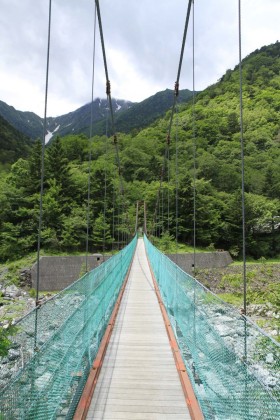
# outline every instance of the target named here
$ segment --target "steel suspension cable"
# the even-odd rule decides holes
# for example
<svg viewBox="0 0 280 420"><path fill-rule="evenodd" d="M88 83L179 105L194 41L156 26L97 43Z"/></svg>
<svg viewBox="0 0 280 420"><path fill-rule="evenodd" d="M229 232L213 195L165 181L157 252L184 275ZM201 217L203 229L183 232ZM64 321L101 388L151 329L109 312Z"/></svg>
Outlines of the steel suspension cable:
<svg viewBox="0 0 280 420"><path fill-rule="evenodd" d="M106 122L106 126L105 145L105 152L104 171L104 196L103 215L103 225L104 223L103 232L103 262L104 260L106 244L106 222L107 202L107 166L106 164L108 160L107 158L108 146L107 148L108 132L108 107L107 109Z"/></svg>
<svg viewBox="0 0 280 420"><path fill-rule="evenodd" d="M238 17L239 39L239 74L240 90L239 94L240 98L240 132L241 154L241 161L242 183L242 228L243 250L242 249L243 257L243 309L245 316L247 313L247 292L246 269L246 225L245 202L245 175L244 152L244 144L243 113L243 86L242 63L242 45L241 22L241 0L238 0Z"/></svg>
<svg viewBox="0 0 280 420"><path fill-rule="evenodd" d="M135 224L135 228L134 233L136 236L138 229L138 223L139 207L139 202L137 199L136 207L136 211Z"/></svg>
<svg viewBox="0 0 280 420"><path fill-rule="evenodd" d="M89 270L88 258L89 252L89 243L90 221L90 211L91 207L90 203L91 199L91 175L92 153L92 144L93 120L93 105L94 95L95 73L95 62L96 40L96 8L95 6L94 18L93 37L92 60L92 68L91 91L91 96L90 119L90 128L88 140L89 149L88 164L88 187L87 198L86 221L86 249L85 268L86 274ZM88 318L88 307L87 305L84 314L84 324L85 326ZM89 346L87 350L88 363L90 364L91 360L90 359L90 351ZM84 329L83 332L84 335Z"/></svg>
<svg viewBox="0 0 280 420"><path fill-rule="evenodd" d="M91 173L92 151L92 145L91 141L93 129L93 105L94 95L95 73L95 66L96 44L96 7L95 5L94 24L94 32L93 43L92 66L92 72L91 95L91 115L90 122L89 145L89 150L88 173L88 185L87 208L87 219L86 242L86 272L88 272L88 265L89 243L89 238L90 216L90 210L91 188Z"/></svg>
<svg viewBox="0 0 280 420"><path fill-rule="evenodd" d="M175 201L176 233L176 268L175 289L175 309L177 309L177 305L178 299L177 300L178 286L178 233L178 226L179 204L179 194L178 196L179 188L179 175L178 154L178 106L176 106L176 124L175 145Z"/></svg>
<svg viewBox="0 0 280 420"><path fill-rule="evenodd" d="M118 168L120 184L120 193L122 200L122 207L124 210L124 187L121 168L119 152L118 144L118 140L116 132L114 114L112 103L111 90L111 86L109 78L108 68L106 56L105 45L102 25L101 14L100 9L99 0L95 0L100 33L101 45L103 58L105 74L106 78L106 93L109 101L109 105L111 117L111 121L113 134L114 143L116 156Z"/></svg>
<svg viewBox="0 0 280 420"><path fill-rule="evenodd" d="M52 6L52 0L49 0L48 19L48 30L47 53L46 73L45 88L44 116L43 129L42 143L41 166L40 196L39 215L38 231L37 250L37 263L36 286L36 305L35 318L34 349L38 348L37 347L37 338L38 320L39 298L40 274L40 261L41 239L42 230L43 208L44 182L44 174L45 170L44 166L45 150L45 139L47 124L47 114L48 92L49 71L50 53L50 44L51 28Z"/></svg>
<svg viewBox="0 0 280 420"><path fill-rule="evenodd" d="M178 68L177 77L175 84L174 98L172 110L170 120L168 132L168 137L170 137L173 119L175 111L177 101L179 93L179 87L181 71L183 59L186 40L187 32L188 29L191 10L191 5L192 7L193 0L189 0L186 18L185 23L184 31L181 49L179 64Z"/></svg>
<svg viewBox="0 0 280 420"><path fill-rule="evenodd" d="M240 132L241 154L241 162L242 184L242 239L243 269L243 303L244 323L244 357L244 363L246 367L248 362L247 355L248 346L247 339L247 317L246 319L247 311L247 290L246 267L246 222L245 199L245 172L244 149L244 139L243 116L243 83L242 60L242 37L241 4L241 0L238 0L238 27L239 49L239 78L240 90L239 94L240 98ZM248 394L249 390L248 385L248 369L246 369L246 373L244 387L245 402L245 406L246 418L248 418Z"/></svg>
<svg viewBox="0 0 280 420"><path fill-rule="evenodd" d="M111 96L110 85L108 70L106 55L104 39L102 24L100 8L99 4L99 0L95 0L97 10L97 14L98 18L100 35L102 51L103 57L105 74L106 78L106 86L107 92L110 108L112 124L113 131L115 135L115 131L114 114L113 112Z"/></svg>
<svg viewBox="0 0 280 420"><path fill-rule="evenodd" d="M170 228L170 150L168 147L167 165L167 182L168 186L167 193L167 230L169 234Z"/></svg>
<svg viewBox="0 0 280 420"><path fill-rule="evenodd" d="M109 103L111 118L112 129L114 137L114 145L115 145L117 161L119 169L120 175L121 175L119 154L117 137L116 133L115 124L114 113L112 104L111 91L111 87L109 78L107 62L106 55L104 39L100 9L99 2L99 0L95 0L97 10L97 14L99 25L100 36L104 65L105 74L106 78L106 92Z"/></svg>
<svg viewBox="0 0 280 420"><path fill-rule="evenodd" d="M112 219L112 245L111 250L112 254L113 254L115 238L115 187L114 182L112 187L113 189L113 198Z"/></svg>
<svg viewBox="0 0 280 420"><path fill-rule="evenodd" d="M159 191L157 196L156 205L156 209L154 215L154 224L157 213L157 208L159 207L160 193L165 173L165 169L167 158L169 154L170 142L171 131L173 122L174 115L179 94L179 88L181 72L184 54L186 40L187 32L189 24L191 9L192 4L194 0L189 0L188 5L185 23L183 36L181 48L180 56L174 92L174 97L169 124L166 140L166 145L163 164L161 174Z"/></svg>
<svg viewBox="0 0 280 420"><path fill-rule="evenodd" d="M161 230L163 236L164 233L164 188L162 188L161 193Z"/></svg>
<svg viewBox="0 0 280 420"><path fill-rule="evenodd" d="M176 120L175 149L175 205L176 225L176 265L178 265L178 226L179 206L179 197L178 193L179 189L179 183L178 154L178 107L176 107Z"/></svg>
<svg viewBox="0 0 280 420"><path fill-rule="evenodd" d="M197 171L196 164L196 131L195 108L195 15L194 0L193 1L193 13L192 17L193 23L193 40L192 51L193 57L192 64L193 82L192 111L193 133L193 268L195 273L196 265L196 169Z"/></svg>
<svg viewBox="0 0 280 420"><path fill-rule="evenodd" d="M195 278L196 272L196 211L196 169L196 130L195 107L195 46L195 15L194 0L193 0L193 4L192 23L193 27L192 36L192 74L193 78L192 85L193 94L192 99L192 121L193 125L192 129L193 133L193 273ZM197 312L196 303L196 286L195 284L193 294L193 329L194 343L197 347L196 332L196 310ZM193 365L194 375L196 375L195 369L195 365Z"/></svg>

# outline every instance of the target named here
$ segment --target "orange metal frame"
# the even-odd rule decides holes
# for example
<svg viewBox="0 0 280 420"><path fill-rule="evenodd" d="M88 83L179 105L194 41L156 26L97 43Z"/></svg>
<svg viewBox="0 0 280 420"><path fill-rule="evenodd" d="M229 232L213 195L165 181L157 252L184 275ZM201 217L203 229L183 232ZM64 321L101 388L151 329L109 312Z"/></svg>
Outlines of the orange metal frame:
<svg viewBox="0 0 280 420"><path fill-rule="evenodd" d="M96 357L91 368L89 375L79 402L74 415L73 420L85 420L89 409L92 398L97 382L101 369L106 352L109 342L114 326L121 302L125 288L127 283L131 268L132 262L131 263L127 273L125 280L122 286L110 319L102 340Z"/></svg>
<svg viewBox="0 0 280 420"><path fill-rule="evenodd" d="M185 398L190 414L191 418L194 420L203 420L204 417L199 404L196 397L184 363L170 322L168 315L161 297L160 291L152 269L148 258L149 266L153 281L157 297L165 325L170 344L173 354L176 366L180 379Z"/></svg>

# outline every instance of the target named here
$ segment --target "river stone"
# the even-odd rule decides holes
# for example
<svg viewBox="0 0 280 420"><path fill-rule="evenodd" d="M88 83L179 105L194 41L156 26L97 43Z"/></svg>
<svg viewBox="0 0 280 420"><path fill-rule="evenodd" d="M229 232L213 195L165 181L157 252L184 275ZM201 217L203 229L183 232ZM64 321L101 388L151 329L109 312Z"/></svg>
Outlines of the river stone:
<svg viewBox="0 0 280 420"><path fill-rule="evenodd" d="M9 349L8 354L8 358L10 361L15 360L19 358L20 358L20 351L13 349Z"/></svg>
<svg viewBox="0 0 280 420"><path fill-rule="evenodd" d="M7 379L11 377L12 373L7 367L3 367L5 368L1 368L0 373L0 380L2 380Z"/></svg>
<svg viewBox="0 0 280 420"><path fill-rule="evenodd" d="M43 375L38 378L35 382L36 387L40 388L39 389L44 387L50 379L52 376L53 375L49 372L45 372Z"/></svg>
<svg viewBox="0 0 280 420"><path fill-rule="evenodd" d="M50 324L48 328L50 330L54 330L58 328L59 327L59 323L57 322L53 322L55 323Z"/></svg>
<svg viewBox="0 0 280 420"><path fill-rule="evenodd" d="M278 385L278 381L277 378L276 378L272 376L267 376L264 381L265 384L271 388L273 388Z"/></svg>
<svg viewBox="0 0 280 420"><path fill-rule="evenodd" d="M232 336L233 336L235 332L236 331L227 325L217 324L219 325L215 325L215 328L218 332L221 337Z"/></svg>
<svg viewBox="0 0 280 420"><path fill-rule="evenodd" d="M14 285L9 285L11 286L6 287L5 294L5 296L13 298L15 298L21 295L21 290Z"/></svg>
<svg viewBox="0 0 280 420"><path fill-rule="evenodd" d="M12 342L10 346L10 348L15 349L16 349L20 348L20 344L16 342Z"/></svg>
<svg viewBox="0 0 280 420"><path fill-rule="evenodd" d="M266 359L266 363L271 364L274 362L274 357L272 353L268 353L270 354L267 354Z"/></svg>
<svg viewBox="0 0 280 420"><path fill-rule="evenodd" d="M4 380L0 380L0 389L4 388L7 384L8 383Z"/></svg>

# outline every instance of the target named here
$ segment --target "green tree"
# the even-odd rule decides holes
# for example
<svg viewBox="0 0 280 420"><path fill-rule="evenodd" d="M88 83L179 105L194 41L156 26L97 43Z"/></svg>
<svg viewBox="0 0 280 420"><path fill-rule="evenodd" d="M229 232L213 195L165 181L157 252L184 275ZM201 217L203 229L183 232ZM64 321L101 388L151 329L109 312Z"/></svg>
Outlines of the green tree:
<svg viewBox="0 0 280 420"><path fill-rule="evenodd" d="M70 216L65 218L64 217L63 222L61 244L64 250L73 251L78 249L81 250L85 250L87 225L86 222L86 208L77 205L77 204L72 207ZM90 236L89 240L90 248L92 247L92 239Z"/></svg>
<svg viewBox="0 0 280 420"><path fill-rule="evenodd" d="M28 160L28 171L25 178L25 185L26 193L30 195L40 192L41 186L41 182L42 160L42 145L40 140L35 141L35 142Z"/></svg>
<svg viewBox="0 0 280 420"><path fill-rule="evenodd" d="M74 193L71 190L72 185L69 164L69 162L65 155L65 153L62 146L60 137L57 137L52 143L48 149L46 155L46 178L48 183L52 181L49 180L55 180L57 184L61 187L62 197L70 197Z"/></svg>
<svg viewBox="0 0 280 420"><path fill-rule="evenodd" d="M111 249L112 239L110 231L110 226L104 218L104 216L101 212L96 219L95 218L93 229L93 245L95 250L100 252L101 250Z"/></svg>

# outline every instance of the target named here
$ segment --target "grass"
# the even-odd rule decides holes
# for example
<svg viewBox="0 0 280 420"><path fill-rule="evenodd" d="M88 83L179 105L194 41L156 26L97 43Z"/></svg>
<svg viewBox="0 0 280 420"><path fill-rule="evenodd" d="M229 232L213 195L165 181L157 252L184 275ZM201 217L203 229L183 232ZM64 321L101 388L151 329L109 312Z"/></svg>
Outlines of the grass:
<svg viewBox="0 0 280 420"><path fill-rule="evenodd" d="M194 250L193 246L186 244L180 243L176 244L176 241L175 241L173 236L166 234L165 234L160 238L154 237L153 240L153 244L161 251L167 254L184 253L192 253L195 251ZM208 252L213 251L213 249L210 245L208 248L200 247L196 247L196 252L201 252L205 253Z"/></svg>
<svg viewBox="0 0 280 420"><path fill-rule="evenodd" d="M25 310L26 306L25 302L18 302L14 303L13 301L13 303L5 305L5 312L3 318L4 319L10 321L11 321L16 318L21 317L24 310Z"/></svg>
<svg viewBox="0 0 280 420"><path fill-rule="evenodd" d="M266 258L262 257L259 259L255 259L248 257L246 260L246 265L257 264L261 264L265 266L265 265L270 264L280 264L280 257L276 258ZM230 265L243 265L243 261L241 260L236 260Z"/></svg>
<svg viewBox="0 0 280 420"><path fill-rule="evenodd" d="M15 261L8 261L4 264L0 264L0 272L5 270L5 269L9 270L7 272L3 274L2 279L7 285L12 284L18 285L19 283L19 278L18 271L23 268L26 267L30 267L35 263L36 259L36 253L33 253Z"/></svg>
<svg viewBox="0 0 280 420"><path fill-rule="evenodd" d="M223 293L219 293L218 296L223 300L228 303L233 305L237 307L242 306L243 302L243 297L241 294Z"/></svg>

